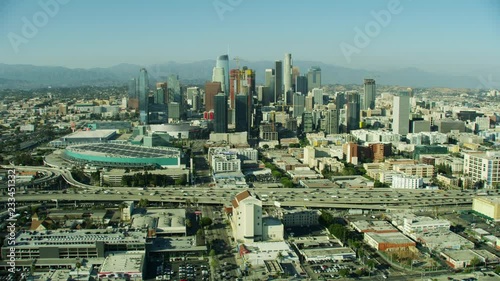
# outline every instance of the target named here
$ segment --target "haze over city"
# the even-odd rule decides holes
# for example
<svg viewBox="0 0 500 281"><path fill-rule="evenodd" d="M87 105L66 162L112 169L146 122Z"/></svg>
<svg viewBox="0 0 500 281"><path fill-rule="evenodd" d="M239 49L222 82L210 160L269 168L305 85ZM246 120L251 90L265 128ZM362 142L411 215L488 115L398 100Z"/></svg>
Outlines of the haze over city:
<svg viewBox="0 0 500 281"><path fill-rule="evenodd" d="M8 35L13 33L22 36L23 16L31 22L36 12L43 11L38 1L4 1L0 9L0 38L0 62L8 64L27 64L76 68L107 67L122 63L145 65L173 61L181 63L212 59L217 55L229 51L231 57L238 56L248 61L275 60L287 52L293 53L296 60L317 61L352 68L361 68L371 70L382 70L415 67L427 71L448 74L477 75L498 74L500 69L500 34L499 27L500 9L497 1L403 1L287 1L286 5L281 1L227 1L223 0L209 1L184 0L180 1L73 1L61 5L59 10L25 43L19 44L17 54ZM369 23L378 20L373 14L386 11L391 2L395 2L395 13L391 13L389 20L381 20L380 30L373 29L369 42L347 60L341 47L342 42L358 48L354 42L357 28L363 31Z"/></svg>

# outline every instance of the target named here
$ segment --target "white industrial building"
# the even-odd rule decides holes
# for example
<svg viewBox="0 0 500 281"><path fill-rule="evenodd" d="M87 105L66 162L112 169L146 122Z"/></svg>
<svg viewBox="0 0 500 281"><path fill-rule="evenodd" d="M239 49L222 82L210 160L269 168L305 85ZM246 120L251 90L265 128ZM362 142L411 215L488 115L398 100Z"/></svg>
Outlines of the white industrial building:
<svg viewBox="0 0 500 281"><path fill-rule="evenodd" d="M423 178L416 176L409 175L403 174L396 174L398 175L393 175L392 179L392 183L391 187L393 188L400 189L417 189L422 187L423 185Z"/></svg>
<svg viewBox="0 0 500 281"><path fill-rule="evenodd" d="M473 205L472 207L473 211L478 213L491 219L495 221L500 221L500 197L494 197L478 196L473 199Z"/></svg>
<svg viewBox="0 0 500 281"><path fill-rule="evenodd" d="M253 195L247 190L236 195L232 202L232 216L231 221L236 240L239 240L247 242L262 241L262 201L257 196Z"/></svg>
<svg viewBox="0 0 500 281"><path fill-rule="evenodd" d="M451 225L450 221L445 220L441 220L427 219L424 217L419 217L415 219L407 218L404 219L403 229L403 233L413 239L417 239L418 235L422 233L433 232L440 230L449 230ZM424 218L424 219L420 220L419 218Z"/></svg>
<svg viewBox="0 0 500 281"><path fill-rule="evenodd" d="M236 240L246 243L259 241L278 240L282 240L284 232L283 224L277 219L269 217L263 217L262 203L261 199L247 190L237 194L231 202L232 203L231 224L233 231Z"/></svg>
<svg viewBox="0 0 500 281"><path fill-rule="evenodd" d="M474 152L464 153L464 168L463 172L465 176L470 176L474 182L480 181L480 180L484 181L484 186L487 188L493 188L500 183L500 152L496 151L489 151L487 152Z"/></svg>
<svg viewBox="0 0 500 281"><path fill-rule="evenodd" d="M237 158L236 154L232 152L227 152L218 154L212 156L212 169L213 173L233 172L237 172L241 171L241 160Z"/></svg>

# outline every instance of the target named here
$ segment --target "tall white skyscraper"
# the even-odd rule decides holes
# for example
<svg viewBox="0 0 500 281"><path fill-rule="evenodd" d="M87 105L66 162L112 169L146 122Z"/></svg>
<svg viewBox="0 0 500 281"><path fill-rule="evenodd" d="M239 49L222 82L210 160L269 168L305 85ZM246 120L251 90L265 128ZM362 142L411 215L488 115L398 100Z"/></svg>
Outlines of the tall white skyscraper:
<svg viewBox="0 0 500 281"><path fill-rule="evenodd" d="M398 96L394 96L393 103L393 132L402 135L407 135L409 132L409 123L410 107L409 92L400 92Z"/></svg>
<svg viewBox="0 0 500 281"><path fill-rule="evenodd" d="M284 85L284 91L285 103L288 104L287 97L287 92L291 90L292 88L292 57L290 53L286 53L285 55L284 64L284 75L283 79Z"/></svg>
<svg viewBox="0 0 500 281"><path fill-rule="evenodd" d="M222 86L222 89L225 93L227 97L229 94L229 85L230 87L229 80L229 59L228 55L222 55L218 57L216 61L216 67L219 68L223 68L224 76L224 83L223 83L225 86L226 87Z"/></svg>
<svg viewBox="0 0 500 281"><path fill-rule="evenodd" d="M220 82L221 84L221 88L223 91L225 90L227 86L225 76L225 72L224 68L220 67L214 67L213 69L212 82ZM226 91L225 93L226 97L228 94Z"/></svg>

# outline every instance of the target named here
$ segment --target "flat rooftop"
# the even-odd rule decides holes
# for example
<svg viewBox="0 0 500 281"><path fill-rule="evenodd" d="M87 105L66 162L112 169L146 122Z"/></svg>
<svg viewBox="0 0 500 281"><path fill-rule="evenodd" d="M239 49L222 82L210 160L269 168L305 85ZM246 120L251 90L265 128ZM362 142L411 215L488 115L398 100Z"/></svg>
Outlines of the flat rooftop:
<svg viewBox="0 0 500 281"><path fill-rule="evenodd" d="M94 143L92 144L87 144L75 145L67 147L66 150L72 152L104 157L138 158L161 158L180 157L180 150L177 148L151 148L135 145L124 144L104 143Z"/></svg>
<svg viewBox="0 0 500 281"><path fill-rule="evenodd" d="M195 237L190 236L186 237L174 237L156 238L153 243L149 251L156 252L183 252L202 251L206 251L208 247L204 246L197 246L195 242Z"/></svg>
<svg viewBox="0 0 500 281"><path fill-rule="evenodd" d="M133 254L129 253L124 254L118 253L120 254L115 254L107 256L105 260L101 266L98 274L104 274L117 272L130 273L141 273L143 268L144 260L144 254L134 253Z"/></svg>
<svg viewBox="0 0 500 281"><path fill-rule="evenodd" d="M309 258L313 258L317 256L324 257L324 256L345 255L355 255L355 252L351 249L347 247L342 247L328 248L321 247L317 248L312 248L302 249L301 251Z"/></svg>
<svg viewBox="0 0 500 281"><path fill-rule="evenodd" d="M157 218L157 233L185 233L186 229L186 209L163 209L161 210L157 210L154 212L149 212L148 214L156 218Z"/></svg>
<svg viewBox="0 0 500 281"><path fill-rule="evenodd" d="M94 131L76 131L70 134L63 137L65 139L71 139L76 138L80 139L85 138L102 138L107 139L114 135L116 132L116 130L98 130Z"/></svg>
<svg viewBox="0 0 500 281"><path fill-rule="evenodd" d="M362 232L398 232L398 231L393 225L386 221L373 221L359 220L361 221L356 221L351 223L351 224L357 231Z"/></svg>
<svg viewBox="0 0 500 281"><path fill-rule="evenodd" d="M474 248L474 243L465 238L459 235L448 230L444 231L440 231L430 232L422 234L418 234L417 239L430 248L434 248L441 249L462 247L469 248L467 247Z"/></svg>
<svg viewBox="0 0 500 281"><path fill-rule="evenodd" d="M492 204L500 204L500 196L482 196L478 197L475 197L474 200L478 200L486 202Z"/></svg>
<svg viewBox="0 0 500 281"><path fill-rule="evenodd" d="M104 242L108 244L144 244L145 242L146 234L142 232L129 232L109 231L107 232L103 230L60 230L56 231L50 231L42 232L30 231L20 232L16 239L16 248L45 247L65 246L66 247L80 247L83 245L93 245L97 242Z"/></svg>
<svg viewBox="0 0 500 281"><path fill-rule="evenodd" d="M403 234L399 232L382 233L378 233L371 232L363 234L373 239L377 242L379 243L383 243L400 244L415 243L415 242Z"/></svg>

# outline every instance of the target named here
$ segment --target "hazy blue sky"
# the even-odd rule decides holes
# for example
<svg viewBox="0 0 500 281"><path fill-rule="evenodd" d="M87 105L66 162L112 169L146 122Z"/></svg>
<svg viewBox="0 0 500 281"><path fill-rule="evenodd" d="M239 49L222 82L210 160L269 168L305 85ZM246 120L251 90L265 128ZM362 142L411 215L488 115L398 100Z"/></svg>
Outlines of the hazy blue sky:
<svg viewBox="0 0 500 281"><path fill-rule="evenodd" d="M500 3L494 0L399 0L399 13L392 15L389 23L373 33L369 43L364 46L354 44L356 26L362 30L375 19L372 13L387 9L390 0L359 1L309 0L158 0L143 1L123 0L40 0L36 1L0 0L0 63L18 64L55 65L71 67L106 67L121 63L132 63L145 65L170 61L185 62L216 58L220 54L225 53L229 45L231 57L237 56L250 61L283 59L284 52L291 52L294 59L320 61L354 68L383 69L414 66L425 70L442 72L471 74L480 69L500 69ZM41 3L54 1L69 2L59 6L59 10L44 23ZM23 35L23 17L33 23L35 14L38 18L40 27L34 34ZM358 48L359 53L353 53L348 61L340 48L342 42ZM218 12L215 6L222 8L231 7L228 11Z"/></svg>

